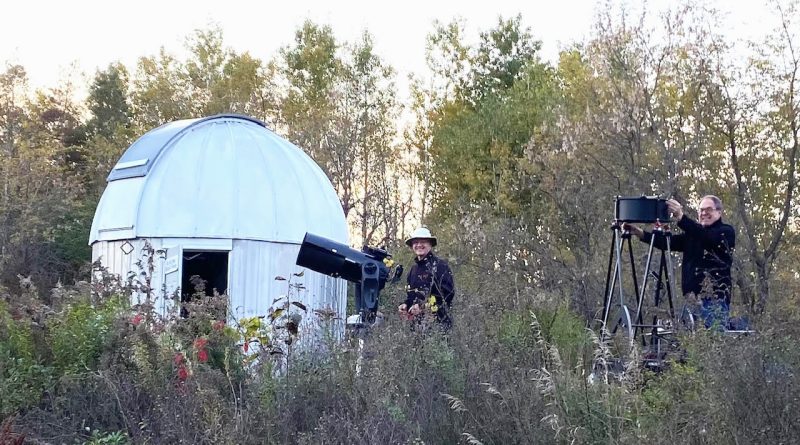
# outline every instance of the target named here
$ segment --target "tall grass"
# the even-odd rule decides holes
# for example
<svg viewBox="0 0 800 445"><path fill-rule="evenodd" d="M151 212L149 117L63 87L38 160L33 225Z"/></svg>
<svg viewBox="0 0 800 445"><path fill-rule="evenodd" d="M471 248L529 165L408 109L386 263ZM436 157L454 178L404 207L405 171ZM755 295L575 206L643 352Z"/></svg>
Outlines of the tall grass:
<svg viewBox="0 0 800 445"><path fill-rule="evenodd" d="M225 295L193 301L189 317L160 320L143 307L131 308L118 302L130 300L129 287L105 280L112 290L81 286L59 290L58 306L31 305L29 299L5 293L0 308L0 383L5 436L51 443L152 443L443 444L464 443L477 444L796 443L800 441L796 418L800 396L797 374L800 358L796 323L783 312L774 313L757 335L736 338L703 331L679 339L685 354L659 375L639 368L635 350L622 375L606 366L615 356L556 295L546 298L522 295L510 302L503 291L457 295L452 329L444 333L435 325L411 325L387 312L387 322L370 330L361 348L356 339L323 334L303 347L262 348L258 354L243 351L243 329L218 323ZM274 312L263 319L277 323L253 338L280 331L283 315ZM387 289L384 306L390 308L401 297L399 289ZM304 314L302 324L336 325L313 314ZM272 335L285 346L303 343L284 335Z"/></svg>

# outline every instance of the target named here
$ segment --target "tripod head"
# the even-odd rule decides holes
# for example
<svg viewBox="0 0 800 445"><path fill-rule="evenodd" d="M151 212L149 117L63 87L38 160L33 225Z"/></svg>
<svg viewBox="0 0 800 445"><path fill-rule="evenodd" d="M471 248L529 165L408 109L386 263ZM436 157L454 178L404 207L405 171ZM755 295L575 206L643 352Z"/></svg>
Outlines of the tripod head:
<svg viewBox="0 0 800 445"><path fill-rule="evenodd" d="M618 231L620 239L629 240L632 234L629 229L625 228L623 222L615 219L611 224L610 229L616 234Z"/></svg>
<svg viewBox="0 0 800 445"><path fill-rule="evenodd" d="M671 237L672 233L671 230L671 226L669 222L664 222L656 221L653 226L653 232L657 232L666 237Z"/></svg>

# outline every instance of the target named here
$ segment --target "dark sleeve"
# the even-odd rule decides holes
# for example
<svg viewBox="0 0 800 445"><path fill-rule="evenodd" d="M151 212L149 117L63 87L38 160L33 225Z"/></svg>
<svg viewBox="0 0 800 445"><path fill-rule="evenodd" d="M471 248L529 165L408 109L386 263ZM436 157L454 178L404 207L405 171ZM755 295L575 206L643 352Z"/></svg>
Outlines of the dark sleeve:
<svg viewBox="0 0 800 445"><path fill-rule="evenodd" d="M406 277L407 283L406 294L406 298L405 303L408 308L419 302L421 295L417 287L417 280L418 268L416 264L410 268L410 270Z"/></svg>
<svg viewBox="0 0 800 445"><path fill-rule="evenodd" d="M436 279L434 285L441 297L448 307L451 305L455 292L455 287L452 272L448 264L444 261L440 261L437 267Z"/></svg>
<svg viewBox="0 0 800 445"><path fill-rule="evenodd" d="M666 238L663 234L644 231L644 235L641 239L642 242L649 244L651 239L655 238L653 245L657 248L663 250L667 249ZM682 234L672 234L670 242L670 251L684 251L685 236Z"/></svg>
<svg viewBox="0 0 800 445"><path fill-rule="evenodd" d="M408 309L409 308L414 305L415 296L415 292L412 292L411 288L410 277L410 272L407 276L406 298L404 303ZM413 267L412 270L413 272Z"/></svg>
<svg viewBox="0 0 800 445"><path fill-rule="evenodd" d="M735 246L735 231L732 226L725 224L721 224L715 227L708 229L704 229L702 225L684 215L682 219L678 222L678 227L683 229L687 236L701 243L706 251L722 255L728 255Z"/></svg>

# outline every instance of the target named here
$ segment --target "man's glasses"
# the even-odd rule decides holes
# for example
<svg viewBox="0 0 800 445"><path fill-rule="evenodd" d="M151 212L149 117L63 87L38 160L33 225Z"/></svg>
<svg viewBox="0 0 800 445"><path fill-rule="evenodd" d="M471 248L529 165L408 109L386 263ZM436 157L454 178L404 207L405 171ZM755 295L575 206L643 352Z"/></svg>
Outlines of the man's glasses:
<svg viewBox="0 0 800 445"><path fill-rule="evenodd" d="M714 207L704 207L706 208L701 208L699 209L700 213L712 213L713 211L717 211L720 210Z"/></svg>

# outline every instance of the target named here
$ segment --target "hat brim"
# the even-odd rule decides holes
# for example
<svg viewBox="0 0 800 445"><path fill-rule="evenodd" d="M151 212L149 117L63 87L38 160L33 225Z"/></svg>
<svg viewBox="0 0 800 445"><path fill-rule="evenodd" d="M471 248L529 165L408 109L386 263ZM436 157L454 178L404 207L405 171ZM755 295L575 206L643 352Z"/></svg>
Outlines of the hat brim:
<svg viewBox="0 0 800 445"><path fill-rule="evenodd" d="M436 246L437 245L437 241L436 237L414 237L406 240L405 244L409 247L413 246L412 245L413 240L417 239L428 240L431 242L432 246Z"/></svg>

